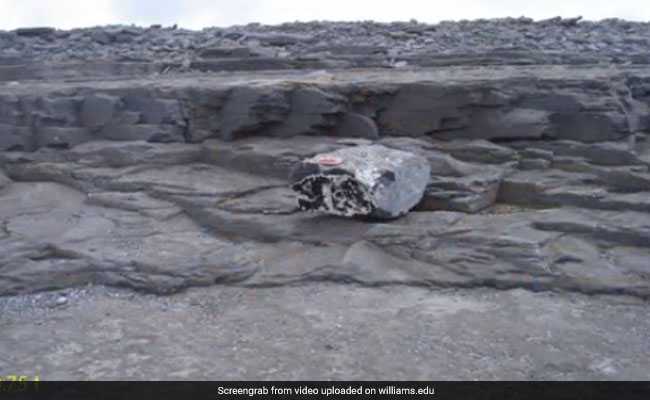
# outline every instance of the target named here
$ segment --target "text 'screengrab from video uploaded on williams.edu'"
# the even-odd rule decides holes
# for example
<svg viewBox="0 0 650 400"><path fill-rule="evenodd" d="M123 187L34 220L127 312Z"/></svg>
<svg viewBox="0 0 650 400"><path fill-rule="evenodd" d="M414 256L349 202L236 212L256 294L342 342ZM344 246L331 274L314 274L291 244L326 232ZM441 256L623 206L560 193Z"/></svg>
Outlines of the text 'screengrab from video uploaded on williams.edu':
<svg viewBox="0 0 650 400"><path fill-rule="evenodd" d="M212 382L178 381L174 382L164 381L136 382L132 381L74 382L59 382L38 380L1 386L0 399L61 399L72 400L94 398L105 400L122 399L127 393L129 398L214 400L236 398L279 398L312 399L348 397L374 399L416 398L492 400L496 399L503 400L530 398L553 398L566 399L573 398L606 399L617 398L647 400L650 392L650 384L643 382L498 382L389 381L294 381L222 381Z"/></svg>
<svg viewBox="0 0 650 400"><path fill-rule="evenodd" d="M267 395L300 396L312 396L368 395L435 395L435 387L432 385L419 385L415 386L407 385L379 385L373 384L369 385L360 384L344 386L304 385L287 386L265 385L257 387L227 387L219 386L216 393L220 396L244 395L248 396Z"/></svg>

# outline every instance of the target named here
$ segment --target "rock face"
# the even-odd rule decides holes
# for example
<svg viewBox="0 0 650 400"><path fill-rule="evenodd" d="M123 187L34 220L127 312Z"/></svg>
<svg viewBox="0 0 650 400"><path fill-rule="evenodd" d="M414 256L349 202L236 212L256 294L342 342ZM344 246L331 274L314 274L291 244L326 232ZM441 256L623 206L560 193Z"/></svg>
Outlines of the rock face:
<svg viewBox="0 0 650 400"><path fill-rule="evenodd" d="M197 76L178 75L162 81L147 77L86 84L56 81L49 83L27 82L16 85L6 85L0 99L0 150L31 151L41 148L67 148L94 140L168 142L201 142L210 138L237 140L251 136L294 137L300 135L335 136L352 136L370 139L393 137L433 138L445 141L461 139L500 142L519 140L567 140L583 143L614 142L650 130L650 100L643 91L650 74L646 69L617 69L593 67L579 69L559 67L534 69L514 67L493 70L487 80L478 69L423 69L415 73L406 71L381 71L362 73L340 70L336 76L311 72L295 72L280 76L272 72L217 74L209 76ZM462 151L451 143L448 148L457 155Z"/></svg>
<svg viewBox="0 0 650 400"><path fill-rule="evenodd" d="M231 379L420 379L432 376L458 379L516 379L647 379L650 368L647 323L650 277L650 24L613 20L595 22L559 18L542 21L510 19L439 23L295 23L276 26L252 25L191 31L170 27L111 26L63 31L47 27L0 31L0 318L2 351L0 371L34 368L47 379L182 379L221 376Z"/></svg>
<svg viewBox="0 0 650 400"><path fill-rule="evenodd" d="M304 160L295 167L291 175L292 187L299 195L298 202L301 209L325 211L330 214L344 216L366 216L389 219L404 215L420 201L429 180L430 166L425 158L408 152L392 149L379 145L363 145L338 150Z"/></svg>
<svg viewBox="0 0 650 400"><path fill-rule="evenodd" d="M1 296L96 283L170 294L188 287L224 284L254 287L325 281L377 285L544 290L650 297L648 254L650 213L650 69L642 53L647 47L648 24L608 21L597 23L568 20L508 20L426 24L325 23L291 24L279 27L251 26L190 32L181 29L114 26L65 31L40 28L0 33L0 290ZM302 206L340 215L363 215L375 218L346 218L300 211ZM316 161L324 154L342 159L339 165L322 165ZM516 41L523 49L505 46Z"/></svg>

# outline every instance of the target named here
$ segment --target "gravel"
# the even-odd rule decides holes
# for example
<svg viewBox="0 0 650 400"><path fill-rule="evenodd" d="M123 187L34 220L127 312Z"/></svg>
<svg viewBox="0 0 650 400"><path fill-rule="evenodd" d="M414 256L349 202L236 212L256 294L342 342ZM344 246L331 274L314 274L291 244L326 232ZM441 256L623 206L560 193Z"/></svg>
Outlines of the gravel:
<svg viewBox="0 0 650 400"><path fill-rule="evenodd" d="M610 19L598 21L584 21L577 18L559 18L537 21L527 18L507 18L464 21L444 21L437 24L426 24L415 21L386 23L370 22L301 22L270 26L256 23L225 28L211 27L196 31L172 27L145 27L117 25L68 30L37 28L30 30L0 31L0 61L41 60L55 62L64 62L85 60L146 61L182 62L199 58L206 48L252 48L251 56L287 58L294 57L325 57L338 54L342 57L359 55L385 57L388 61L398 62L400 57L429 54L472 54L513 51L612 54L625 58L641 53L646 53L650 42L650 23Z"/></svg>

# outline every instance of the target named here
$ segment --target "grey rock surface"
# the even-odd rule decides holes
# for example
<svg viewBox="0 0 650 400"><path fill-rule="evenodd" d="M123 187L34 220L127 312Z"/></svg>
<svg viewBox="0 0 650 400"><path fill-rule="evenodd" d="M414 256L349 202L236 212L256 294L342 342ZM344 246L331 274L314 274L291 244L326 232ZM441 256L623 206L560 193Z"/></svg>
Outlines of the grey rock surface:
<svg viewBox="0 0 650 400"><path fill-rule="evenodd" d="M196 288L174 296L159 297L97 287L63 291L69 302L64 306L49 308L60 294L52 293L0 298L0 319L5 347L0 368L30 369L47 380L211 380L216 376L229 380L344 380L429 379L434 376L442 380L648 380L649 363L647 303L627 296L591 296L511 290L460 289L438 290L410 287L363 288L353 285L313 284L270 288L246 288L228 287Z"/></svg>
<svg viewBox="0 0 650 400"><path fill-rule="evenodd" d="M0 191L3 227L2 291L7 294L96 283L129 287L157 293L173 292L189 286L226 282L254 286L271 286L306 281L356 282L370 286L395 284L440 287L518 287L533 290L560 290L590 293L624 293L646 299L650 293L645 262L649 231L647 188L641 186L624 193L617 191L620 185L597 184L597 176L555 170L520 170L504 167L496 201L487 195L484 205L471 209L467 200L478 189L474 182L496 164L469 164L432 151L427 159L431 170L442 178L431 183L417 209L427 210L437 194L437 210L459 210L465 212L419 211L391 223L344 219L299 212L297 195L289 189L286 176L296 163L322 153L363 148L335 138L298 137L287 139L252 138L238 142L207 141L204 145L139 142L91 142L68 150L42 149L32 153L8 152L3 154L3 168L12 181ZM440 201L440 191L454 182L456 195ZM507 203L521 205L513 210Z"/></svg>
<svg viewBox="0 0 650 400"><path fill-rule="evenodd" d="M0 320L3 348L0 370L26 371L37 365L43 379L156 378L403 379L648 379L647 303L650 296L650 59L647 54L649 24L618 20L586 21L559 18L542 21L507 19L439 23L312 22L267 26L257 24L195 31L164 27L109 26L65 31L41 27L0 33ZM341 154L348 161L367 149L379 149L395 178L418 176L417 182L389 192L406 197L392 200L369 180L367 196L382 217L412 211L399 219L346 218L302 211L288 176L306 161L323 154ZM393 164L403 156L414 164Z"/></svg>
<svg viewBox="0 0 650 400"><path fill-rule="evenodd" d="M429 180L431 170L429 164L425 158L415 154L378 145L361 145L346 148L323 154L301 161L292 171L290 178L293 190L297 192L299 207L304 210L323 211L332 215L345 216L366 216L376 218L390 219L404 215L420 202Z"/></svg>
<svg viewBox="0 0 650 400"><path fill-rule="evenodd" d="M77 82L23 82L5 87L0 103L4 149L0 154L2 242L1 292L6 295L94 283L127 287L155 293L170 293L191 286L225 283L255 286L269 286L312 281L357 282L364 285L484 286L634 295L646 299L649 292L644 260L646 256L650 153L645 128L636 123L607 133L608 142L587 133L578 140L558 140L561 133L574 128L584 110L610 118L614 109L625 119L633 112L643 114L645 69L591 67L556 67L443 70L232 73L212 76L172 75L162 80L145 77L125 80ZM415 213L396 225L301 213L286 176L303 160L331 152L355 153L367 146L418 155L422 160L422 200L414 198L399 211L414 207ZM576 115L567 127L549 117L546 133L534 138L507 130L471 125L493 112L489 120L507 127L509 110L538 108L549 114ZM400 112L430 120L424 131L415 125L405 137L385 127L386 121L402 121ZM383 229L395 229L397 242L386 241ZM414 90L424 97L395 101ZM425 97L435 112L426 114ZM440 129L415 137L431 127ZM531 77L544 84L527 84Z"/></svg>
<svg viewBox="0 0 650 400"><path fill-rule="evenodd" d="M423 69L415 72L381 70L322 72L241 72L205 76L178 74L163 80L147 77L87 83L71 82L24 82L17 85L6 85L0 99L0 145L3 150L34 150L40 147L68 148L80 143L96 140L145 140L155 142L200 142L210 138L234 140L256 135L286 137L301 135L333 135L375 139L386 136L429 137L445 141L461 139L471 142L480 139L498 142L553 139L544 145L555 146L574 141L562 154L587 148L595 158L600 147L605 153L620 143L608 144L602 142L619 142L650 130L650 126L639 121L650 121L650 99L630 94L634 84L629 75L650 80L648 70L624 67L617 69L592 66L583 68L553 67L492 69L487 72L479 68L459 69ZM462 158L453 143L445 146L452 152ZM485 157L496 151L494 147L486 150ZM495 157L509 157L506 152ZM543 114L541 119L528 119Z"/></svg>

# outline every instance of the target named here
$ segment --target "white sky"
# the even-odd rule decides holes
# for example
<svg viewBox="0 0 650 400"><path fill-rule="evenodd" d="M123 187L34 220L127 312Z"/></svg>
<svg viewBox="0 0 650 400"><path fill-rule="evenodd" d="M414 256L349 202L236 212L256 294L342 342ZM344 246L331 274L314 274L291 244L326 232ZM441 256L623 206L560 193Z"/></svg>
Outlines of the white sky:
<svg viewBox="0 0 650 400"><path fill-rule="evenodd" d="M63 29L110 24L134 24L146 26L158 23L166 26L176 24L184 28L199 29L208 26L227 26L258 22L268 24L297 21L330 20L342 21L347 20L404 21L414 18L422 22L437 22L443 20L525 16L540 19L556 16L573 17L580 15L591 20L616 17L639 21L650 21L650 0L441 0L249 0L14 0L0 0L0 29L6 30L29 26L51 26Z"/></svg>

